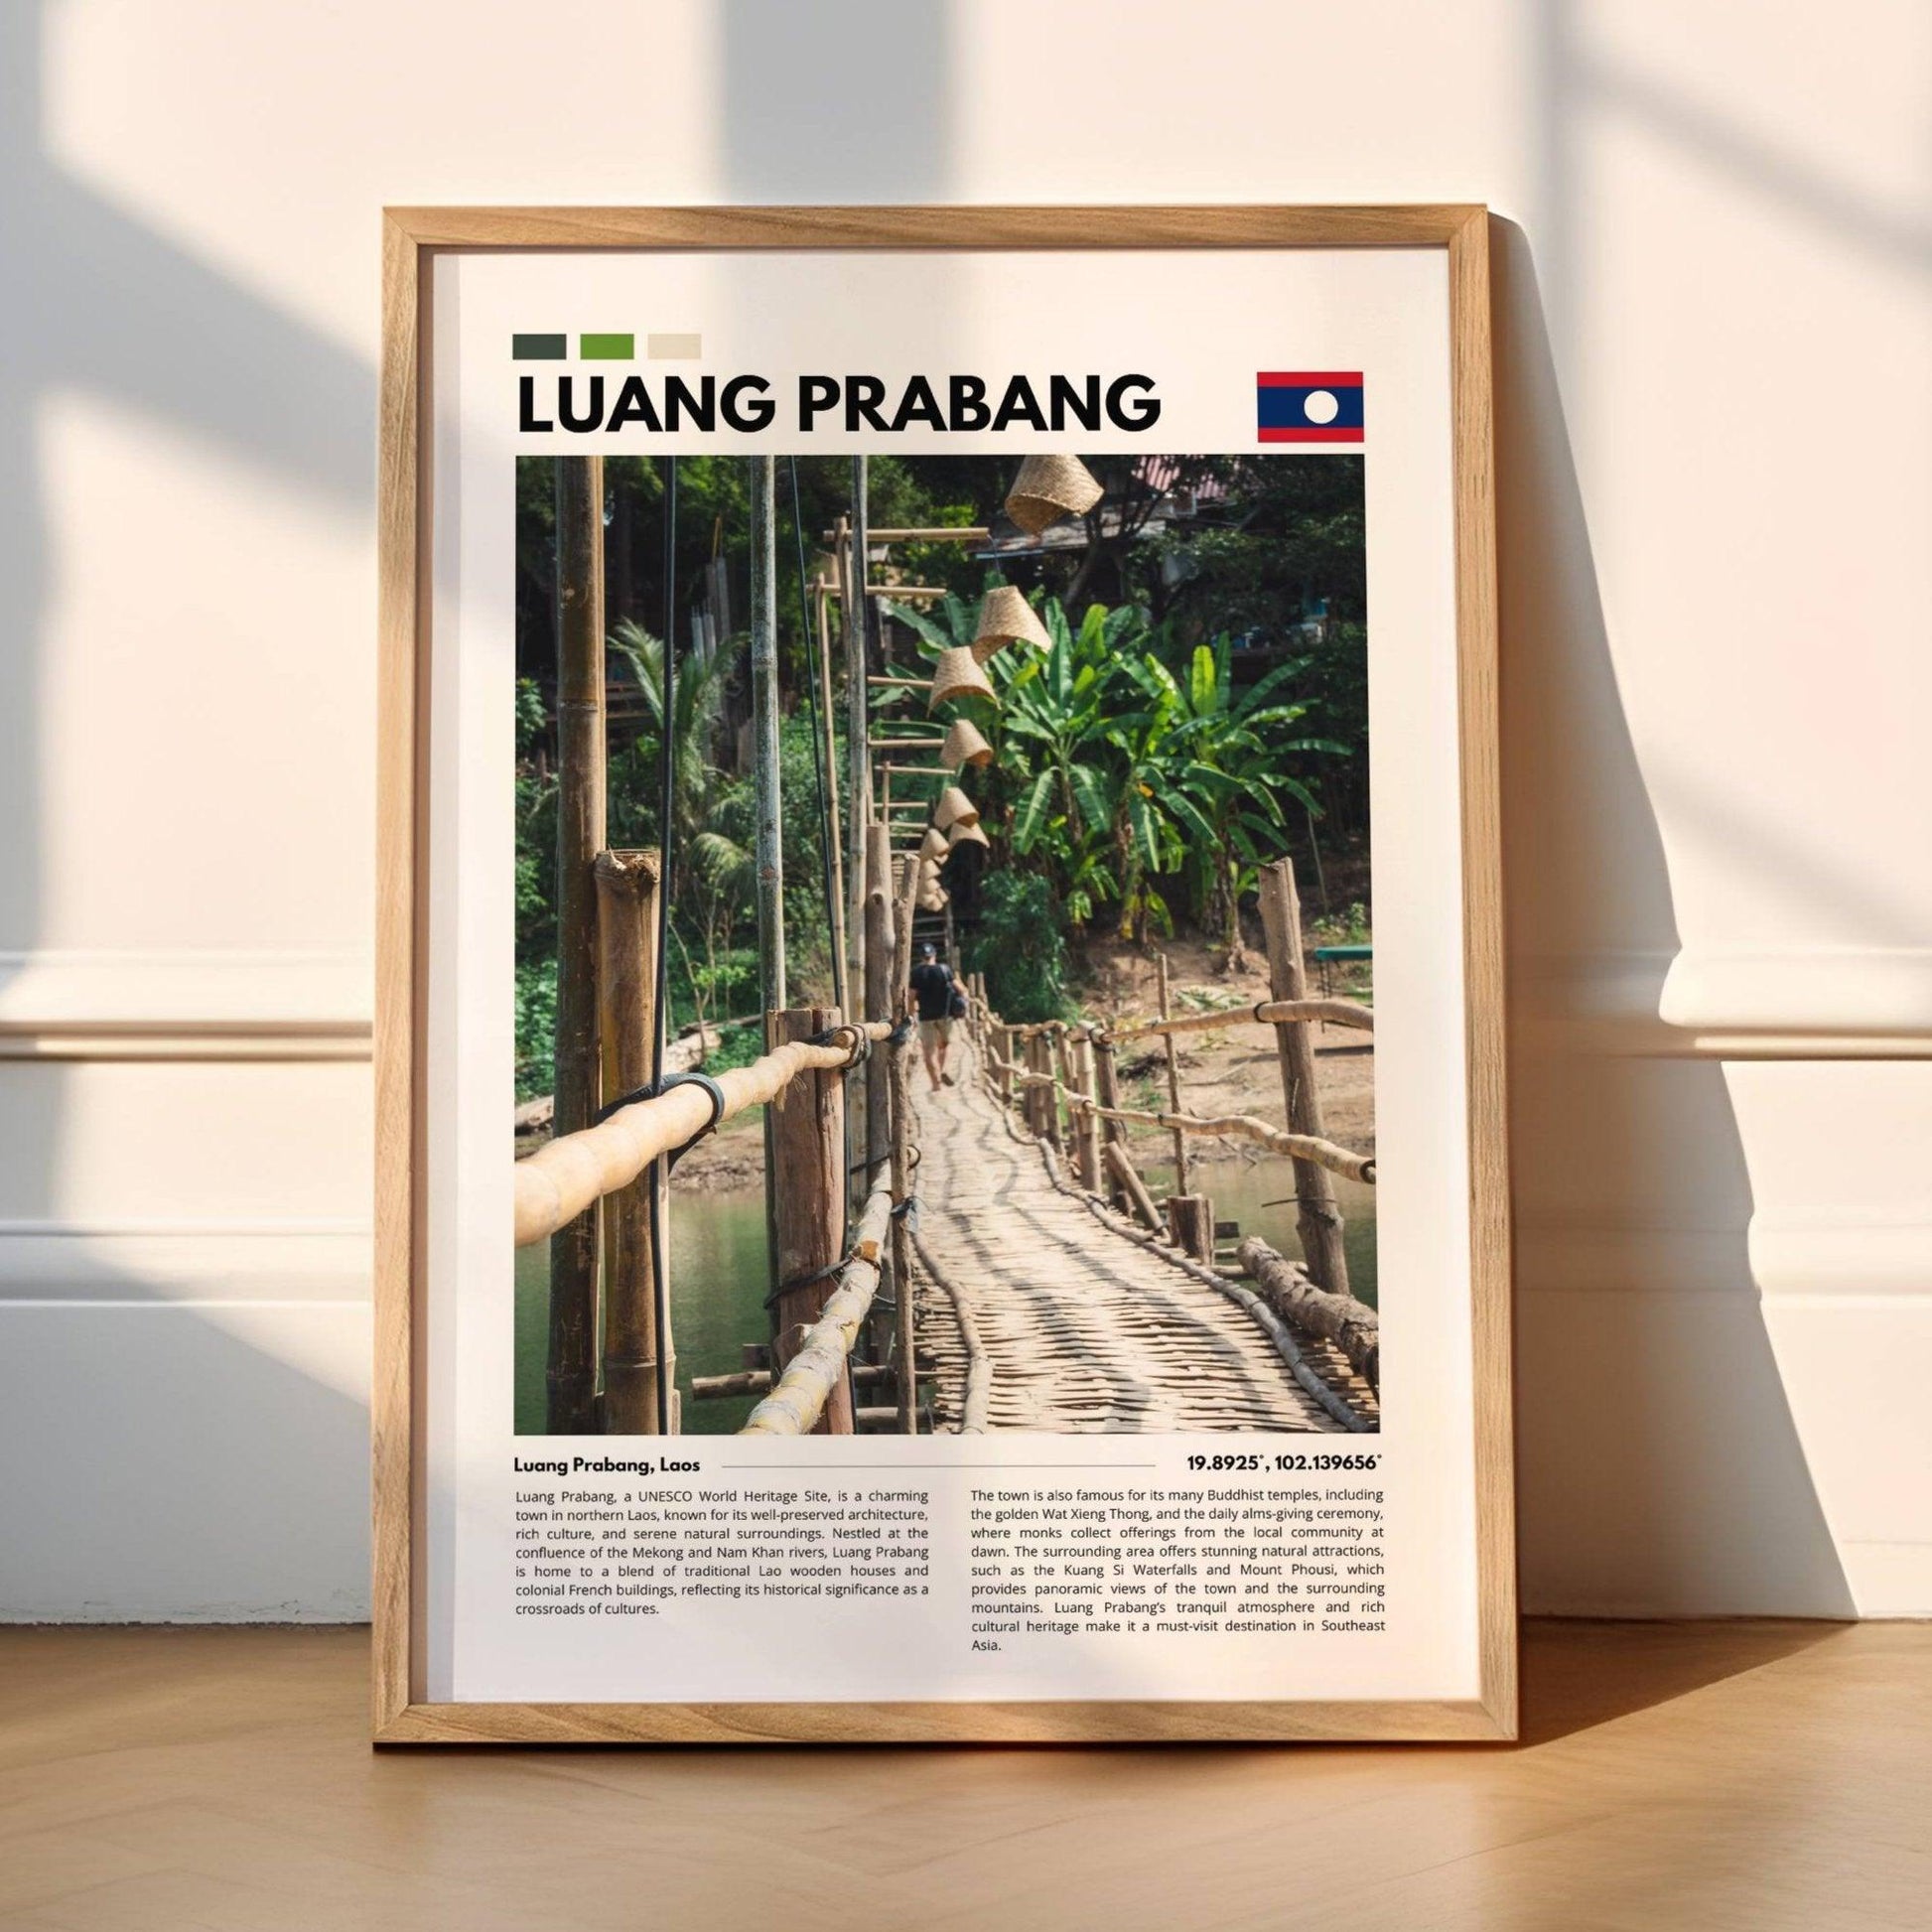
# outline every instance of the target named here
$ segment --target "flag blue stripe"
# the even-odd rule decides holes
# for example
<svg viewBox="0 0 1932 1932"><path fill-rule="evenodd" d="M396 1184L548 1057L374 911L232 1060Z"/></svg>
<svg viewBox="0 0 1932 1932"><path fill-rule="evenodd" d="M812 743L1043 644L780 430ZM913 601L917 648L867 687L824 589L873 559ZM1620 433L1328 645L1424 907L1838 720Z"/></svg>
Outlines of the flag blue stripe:
<svg viewBox="0 0 1932 1932"><path fill-rule="evenodd" d="M1324 392L1334 398L1338 407L1336 413L1319 425L1307 414L1306 403L1311 395L1322 392L1322 387L1257 386L1258 429L1295 429L1311 427L1360 428L1364 422L1362 385L1328 385Z"/></svg>

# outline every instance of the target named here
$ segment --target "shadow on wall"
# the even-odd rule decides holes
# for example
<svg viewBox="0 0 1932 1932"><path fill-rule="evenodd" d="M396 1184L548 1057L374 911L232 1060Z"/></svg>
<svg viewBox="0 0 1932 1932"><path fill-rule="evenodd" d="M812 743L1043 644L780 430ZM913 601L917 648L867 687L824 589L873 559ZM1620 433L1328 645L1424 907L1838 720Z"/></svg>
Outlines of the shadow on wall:
<svg viewBox="0 0 1932 1932"><path fill-rule="evenodd" d="M1648 1058L1590 1050L1591 967L1625 952L1670 958L1679 945L1663 846L1623 719L1530 249L1520 228L1494 219L1504 825L1512 994L1511 1110L1517 1238L1519 1502L1525 1609L1607 1614L1745 1611L1842 1616L1855 1610L1790 1412L1747 1255L1752 1193L1723 1065L1713 1060Z"/></svg>
<svg viewBox="0 0 1932 1932"><path fill-rule="evenodd" d="M945 202L953 185L952 6L941 0L825 0L808 8L789 0L724 0L719 172L729 201L772 204Z"/></svg>
<svg viewBox="0 0 1932 1932"><path fill-rule="evenodd" d="M199 1302L109 1258L125 1242L56 1238L89 1233L65 1215L66 1094L97 1069L0 1057L0 1105L14 1114L0 1185L0 1355L18 1364L0 1423L0 1460L37 1478L12 1486L0 1533L9 1578L0 1615L71 1618L353 1617L366 1614L366 1406L248 1337L246 1310ZM47 932L49 648L54 582L46 455L39 442L47 409L75 394L186 433L373 526L374 368L116 208L50 159L41 100L44 9L15 4L0 10L0 213L13 289L0 311L0 796L8 840L0 881L0 992L58 935ZM265 1275L250 1295L282 1300L290 1354L311 1353L308 1325L345 1319L341 1300L301 1304L299 1287ZM130 620L168 636L168 584L149 580L129 590ZM141 782L165 789L172 747L157 733ZM179 668L190 693L198 669L190 657Z"/></svg>

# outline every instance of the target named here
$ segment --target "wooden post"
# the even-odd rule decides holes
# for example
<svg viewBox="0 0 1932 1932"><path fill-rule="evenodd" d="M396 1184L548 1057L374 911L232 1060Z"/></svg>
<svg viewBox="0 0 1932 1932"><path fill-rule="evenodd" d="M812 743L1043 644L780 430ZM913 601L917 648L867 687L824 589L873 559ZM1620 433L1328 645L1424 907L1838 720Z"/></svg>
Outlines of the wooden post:
<svg viewBox="0 0 1932 1932"><path fill-rule="evenodd" d="M829 618L829 596L822 578L814 581L814 614L818 645L819 720L822 738L822 763L826 775L829 858L833 881L832 909L833 929L829 939L842 987L847 967L844 837L840 814L840 778L836 763Z"/></svg>
<svg viewBox="0 0 1932 1932"><path fill-rule="evenodd" d="M1214 1263L1214 1222L1211 1199L1200 1194L1176 1194L1166 1201L1169 1235L1180 1250L1211 1268Z"/></svg>
<svg viewBox="0 0 1932 1932"><path fill-rule="evenodd" d="M1184 1197L1189 1194L1189 1160L1186 1135L1176 1128L1173 1133L1174 1168L1174 1195ZM1173 1035L1163 1035L1170 1111L1178 1114L1181 1110L1177 1063L1178 1057ZM1164 1022L1171 1018L1170 964L1166 952L1159 955L1159 1017Z"/></svg>
<svg viewBox="0 0 1932 1932"><path fill-rule="evenodd" d="M900 1434L917 1434L917 1369L912 1245L904 1214L896 1213L892 1223L891 1250L896 1321L896 1349L897 1368L897 1423ZM895 1207L902 1207L913 1186L912 1151L916 1120L912 1090L912 1066L918 1050L909 1038L902 1046L875 1050L873 1058L888 1061L891 1116L891 1179Z"/></svg>
<svg viewBox="0 0 1932 1932"><path fill-rule="evenodd" d="M1335 1295L1349 1294L1341 1217L1327 1172L1310 1161L1293 1161L1298 1205L1298 1228L1308 1271L1317 1287ZM1301 1000L1308 997L1298 897L1291 859L1285 858L1260 868L1260 899L1269 961L1272 998ZM1311 1035L1307 1022L1293 1022L1275 1026L1288 1127L1292 1132L1323 1138Z"/></svg>
<svg viewBox="0 0 1932 1932"><path fill-rule="evenodd" d="M1110 1109L1119 1107L1115 1044L1111 1039L1102 1037L1094 1041L1094 1092L1101 1106ZM1103 1171L1111 1174L1112 1169L1104 1151L1126 1140L1125 1124L1110 1119L1101 1121L1101 1134L1103 1145ZM1117 1182L1108 1189L1114 1204L1122 1209L1127 1205L1125 1191Z"/></svg>
<svg viewBox="0 0 1932 1932"><path fill-rule="evenodd" d="M597 906L593 868L605 841L605 799L603 470L601 457L564 457L555 464L558 632L557 985L554 1072L554 1132L558 1137L589 1127L599 1104L597 1034ZM595 1392L599 1215L593 1206L551 1237L547 1365L547 1429L555 1435L589 1434L597 1428Z"/></svg>
<svg viewBox="0 0 1932 1932"><path fill-rule="evenodd" d="M1002 1063L997 1075L1002 1106L1010 1107L1013 1093L1013 1077L1010 1069L1015 1048L1011 1029L1001 1024L993 1030L994 1050Z"/></svg>
<svg viewBox="0 0 1932 1932"><path fill-rule="evenodd" d="M839 1262L844 1219L845 1138L845 1071L813 1069L797 1075L767 1107L771 1155L770 1206L776 1287L773 1303L772 1370L780 1375L836 1288L834 1276L820 1273ZM766 1014L767 1048L807 1037L841 1022L838 1008L797 1008ZM814 1433L851 1434L855 1425L849 1378L841 1377Z"/></svg>
<svg viewBox="0 0 1932 1932"><path fill-rule="evenodd" d="M620 1435L669 1434L662 1395L670 1384L670 1335L655 1294L653 1260L661 1230L652 1221L649 1171L626 1186L605 1197L603 1204L604 1325L604 1433ZM604 851L595 862L600 953L599 995L603 1091L612 1097L640 1088L650 1080L655 1033L656 909L660 879L659 853L652 851Z"/></svg>
<svg viewBox="0 0 1932 1932"><path fill-rule="evenodd" d="M869 826L865 851L866 873L864 1018L869 1021L890 1021L893 1017L896 947L890 832L884 824ZM891 1055L875 1051L867 1061L865 1088L866 1127L865 1168L856 1192L862 1202L879 1179L880 1169L892 1152Z"/></svg>
<svg viewBox="0 0 1932 1932"><path fill-rule="evenodd" d="M1103 1191L1098 1118L1090 1107L1077 1109L1074 1121L1074 1148L1076 1172L1083 1189L1096 1194ZM1098 1095L1094 1084L1094 1053L1090 1035L1083 1032L1070 1040L1073 1083L1082 1092L1096 1099Z"/></svg>
<svg viewBox="0 0 1932 1932"><path fill-rule="evenodd" d="M750 458L751 519L752 691L758 926L762 1007L768 1012L786 1007L786 966L784 941L779 764L774 485L773 458Z"/></svg>

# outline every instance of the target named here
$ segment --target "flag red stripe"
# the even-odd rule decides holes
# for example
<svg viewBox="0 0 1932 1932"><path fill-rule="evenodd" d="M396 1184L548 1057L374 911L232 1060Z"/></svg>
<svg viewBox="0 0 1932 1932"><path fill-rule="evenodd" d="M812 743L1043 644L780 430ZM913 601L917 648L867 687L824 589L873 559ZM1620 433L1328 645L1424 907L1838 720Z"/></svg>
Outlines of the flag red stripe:
<svg viewBox="0 0 1932 1932"><path fill-rule="evenodd" d="M1259 386L1270 387L1360 387L1363 382L1362 372L1298 372L1264 371L1258 373L1256 379Z"/></svg>
<svg viewBox="0 0 1932 1932"><path fill-rule="evenodd" d="M1319 442L1338 443L1363 441L1364 432L1361 427L1346 428L1311 428L1279 429L1263 428L1258 431L1258 439L1262 442Z"/></svg>

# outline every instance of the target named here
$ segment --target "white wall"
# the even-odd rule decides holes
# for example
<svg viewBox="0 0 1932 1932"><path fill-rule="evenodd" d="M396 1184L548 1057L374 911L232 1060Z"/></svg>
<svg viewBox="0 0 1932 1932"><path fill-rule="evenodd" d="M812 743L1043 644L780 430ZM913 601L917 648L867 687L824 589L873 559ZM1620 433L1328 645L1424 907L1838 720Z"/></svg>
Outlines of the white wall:
<svg viewBox="0 0 1932 1932"><path fill-rule="evenodd" d="M1519 1168L1523 1557L1530 1607L1650 1613L1932 1611L1932 16L1913 0L1800 0L1156 5L1140 0L516 7L483 0L263 8L240 0L21 0L0 13L7 295L0 312L0 1610L19 1616L352 1616L363 1610L376 210L387 201L1486 200L1506 218L1500 298L1507 768Z"/></svg>

